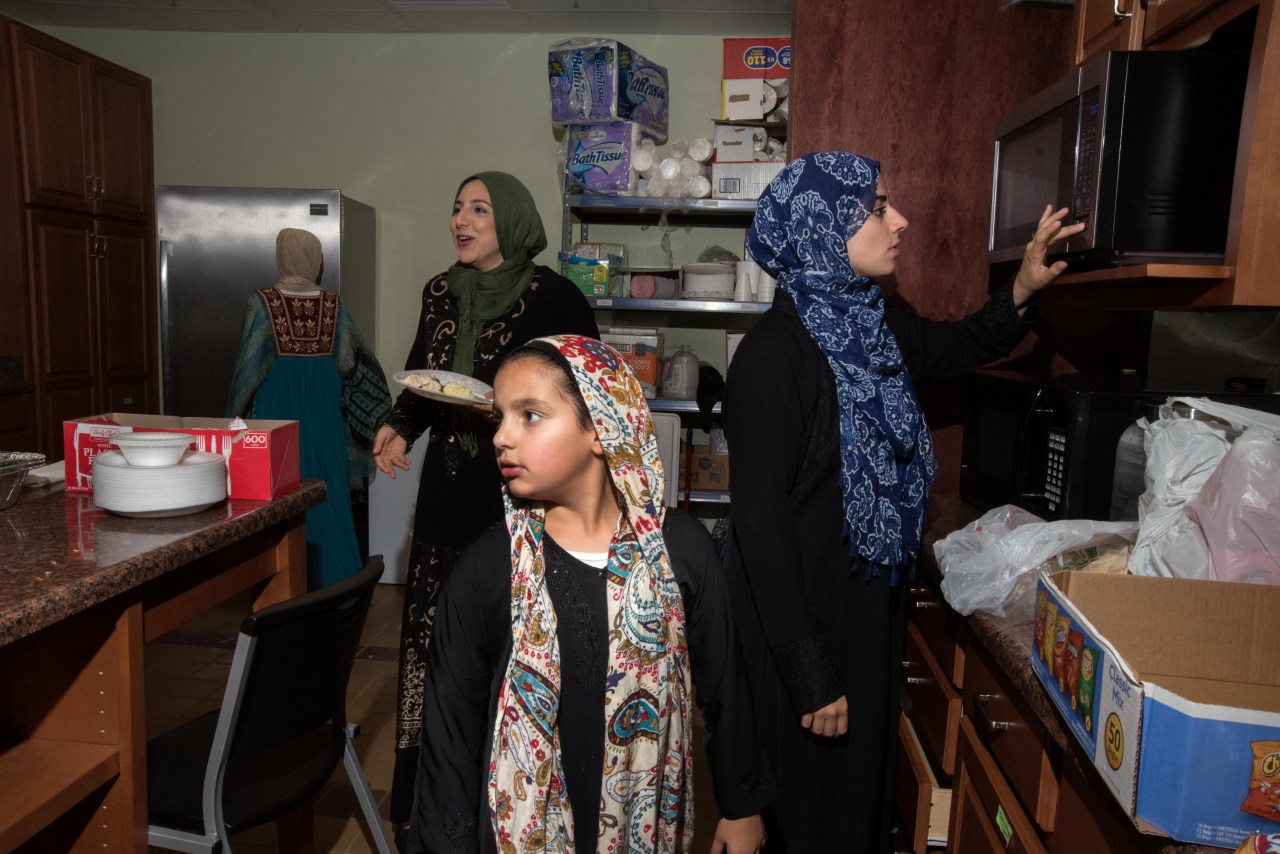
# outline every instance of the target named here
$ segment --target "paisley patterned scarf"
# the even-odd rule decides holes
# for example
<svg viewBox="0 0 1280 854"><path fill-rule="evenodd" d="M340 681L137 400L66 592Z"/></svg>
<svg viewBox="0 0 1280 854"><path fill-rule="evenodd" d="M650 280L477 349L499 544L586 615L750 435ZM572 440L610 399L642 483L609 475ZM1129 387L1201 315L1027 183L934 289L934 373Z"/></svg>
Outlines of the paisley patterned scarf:
<svg viewBox="0 0 1280 854"><path fill-rule="evenodd" d="M539 339L529 344L568 364L593 421L623 512L606 564L609 651L604 710L606 730L598 840L575 844L571 808L565 787L557 725L561 682L557 619L545 582L544 538L545 510L539 502L520 501L504 489L507 525L511 536L511 624L513 650L500 691L488 780L489 807L500 852L675 852L689 850L693 829L692 774L689 713L692 694L683 602L662 534L664 477L654 426L637 377L614 350L594 339L566 335Z"/></svg>
<svg viewBox="0 0 1280 854"><path fill-rule="evenodd" d="M802 322L823 353L834 374L840 415L841 485L851 554L877 565L897 566L907 563L918 553L929 488L936 469L930 434L896 340L884 321L884 299L877 283L852 271L846 244L867 219L876 203L879 163L845 152L820 152L793 160L771 183L759 200L748 238L748 251L759 264L775 273L779 287L792 296Z"/></svg>

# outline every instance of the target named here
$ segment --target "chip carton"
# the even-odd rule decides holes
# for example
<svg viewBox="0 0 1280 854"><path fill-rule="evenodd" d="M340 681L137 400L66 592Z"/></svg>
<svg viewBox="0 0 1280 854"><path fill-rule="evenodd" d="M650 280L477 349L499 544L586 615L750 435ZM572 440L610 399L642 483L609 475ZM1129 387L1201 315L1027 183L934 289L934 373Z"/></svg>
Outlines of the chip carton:
<svg viewBox="0 0 1280 854"><path fill-rule="evenodd" d="M121 431L164 431L189 433L196 437L196 447L201 450L221 454L227 458L229 498L266 500L295 488L300 481L299 435L297 421L273 420L246 420L244 429L228 429L228 418L200 418L122 413L106 413L64 422L64 444L66 487L67 492L92 492L92 459L97 453L112 450L111 437Z"/></svg>
<svg viewBox="0 0 1280 854"><path fill-rule="evenodd" d="M1234 848L1251 832L1280 833L1280 658L1275 641L1276 614L1280 613L1280 586L1180 579L1067 572L1039 577L1031 668L1112 793L1141 831L1166 834L1178 840Z"/></svg>

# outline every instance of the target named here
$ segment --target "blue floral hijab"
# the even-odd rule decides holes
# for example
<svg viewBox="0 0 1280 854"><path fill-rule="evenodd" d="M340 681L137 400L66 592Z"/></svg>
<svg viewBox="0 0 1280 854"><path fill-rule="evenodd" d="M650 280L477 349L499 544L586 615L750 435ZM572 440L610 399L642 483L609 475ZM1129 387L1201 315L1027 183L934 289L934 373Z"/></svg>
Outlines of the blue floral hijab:
<svg viewBox="0 0 1280 854"><path fill-rule="evenodd" d="M828 361L835 378L840 422L841 469L840 478L850 553L877 565L896 566L908 563L919 551L927 497L936 469L930 434L896 340L884 321L884 299L876 281L856 274L850 264L846 243L862 226L876 204L879 162L845 152L819 152L795 159L772 181L759 200L746 246L755 261L775 274L779 287L793 298L800 319Z"/></svg>

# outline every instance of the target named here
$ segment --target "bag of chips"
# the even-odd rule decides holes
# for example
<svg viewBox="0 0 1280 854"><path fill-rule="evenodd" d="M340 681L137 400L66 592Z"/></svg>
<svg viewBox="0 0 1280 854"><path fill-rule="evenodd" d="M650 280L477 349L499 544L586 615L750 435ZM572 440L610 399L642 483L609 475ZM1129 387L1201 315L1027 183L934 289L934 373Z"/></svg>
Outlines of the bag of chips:
<svg viewBox="0 0 1280 854"><path fill-rule="evenodd" d="M1251 748L1253 756L1248 793L1240 808L1241 810L1267 819L1274 822L1280 821L1280 741L1252 741Z"/></svg>

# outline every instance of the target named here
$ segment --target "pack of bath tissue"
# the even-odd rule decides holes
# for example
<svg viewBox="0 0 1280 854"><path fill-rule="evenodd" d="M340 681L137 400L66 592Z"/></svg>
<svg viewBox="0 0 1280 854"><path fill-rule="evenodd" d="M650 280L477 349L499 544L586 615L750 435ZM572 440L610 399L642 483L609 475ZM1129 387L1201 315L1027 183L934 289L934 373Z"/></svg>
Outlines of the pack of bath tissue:
<svg viewBox="0 0 1280 854"><path fill-rule="evenodd" d="M620 121L602 124L571 124L566 131L567 159L566 190L570 193L584 193L609 196L635 195L639 175L633 165L633 155L642 150L640 145L644 137L644 127L633 122Z"/></svg>
<svg viewBox="0 0 1280 854"><path fill-rule="evenodd" d="M647 59L622 43L607 39L571 39L553 44L549 49L548 66L553 123L560 125L629 121L642 125L659 140L664 140L667 134L669 95L667 69Z"/></svg>

